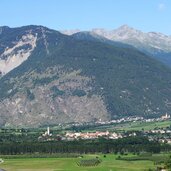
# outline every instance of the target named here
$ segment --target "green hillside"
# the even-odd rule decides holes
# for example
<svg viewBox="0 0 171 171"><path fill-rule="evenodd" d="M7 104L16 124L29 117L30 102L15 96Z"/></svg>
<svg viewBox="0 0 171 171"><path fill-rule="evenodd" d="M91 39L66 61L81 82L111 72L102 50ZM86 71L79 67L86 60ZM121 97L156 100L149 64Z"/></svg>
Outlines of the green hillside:
<svg viewBox="0 0 171 171"><path fill-rule="evenodd" d="M110 45L108 43L88 40L79 40L69 36L63 35L58 32L44 28L43 28L46 32L46 38L47 46L40 30L40 26L29 26L15 31L12 35L16 34L18 35L23 34L23 30L27 31L31 29L33 33L38 35L37 46L27 61L26 61L3 77L1 79L0 84L1 114L5 119L4 123L9 121L8 120L7 116L10 116L10 112L5 116L5 111L9 111L12 109L3 106L7 98L9 104L15 99L19 97L24 99L27 104L28 108L35 108L34 103L40 94L37 94L39 88L45 89L47 93L46 96L46 101L51 101L48 103L55 104L52 111L44 109L39 113L43 112L48 115L48 113L53 117L60 116L60 120L65 117L65 122L72 120L68 118L69 115L64 111L64 107L59 111L55 112L61 107L57 101L58 98L67 99L72 98L77 99L78 103L83 101L87 104L91 98L91 105L97 100L93 97L100 98L99 103L95 105L95 109L102 105L103 102L107 112L103 114L108 119L119 117L134 115L149 117L157 117L162 115L166 112L169 112L171 108L171 70L159 62L141 52L131 47L119 46L114 44ZM72 113L78 113L78 116L82 115L83 118L89 115L89 121L101 118L97 110L90 111L87 115L86 111L93 108L93 106L82 109L69 112ZM37 109L33 112L28 110L21 114L23 118L28 113L35 116L39 110ZM65 102L66 107L71 104L72 106L72 99L71 102ZM48 97L49 92L52 96ZM44 104L40 102L39 106ZM19 116L16 111L16 116L19 117ZM65 110L69 111L69 107ZM22 119L19 118L21 123Z"/></svg>

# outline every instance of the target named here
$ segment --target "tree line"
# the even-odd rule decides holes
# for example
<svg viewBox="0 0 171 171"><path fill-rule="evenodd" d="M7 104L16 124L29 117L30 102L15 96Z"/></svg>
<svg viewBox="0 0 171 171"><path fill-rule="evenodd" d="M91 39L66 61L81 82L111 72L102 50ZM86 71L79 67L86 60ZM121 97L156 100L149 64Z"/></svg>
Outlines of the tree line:
<svg viewBox="0 0 171 171"><path fill-rule="evenodd" d="M153 141L149 141L148 138L144 137L125 137L125 138L114 140L109 140L101 138L100 139L92 140L86 140L64 141L50 141L42 142L36 141L30 142L32 141L26 142L0 142L0 154L12 155L21 154L26 154L31 153L29 154L38 153L47 153L51 154L56 153L81 153L79 154L88 153L125 153L129 152L134 153L145 152L158 153L162 151L169 151L171 150L171 146L169 145L163 145L157 142Z"/></svg>

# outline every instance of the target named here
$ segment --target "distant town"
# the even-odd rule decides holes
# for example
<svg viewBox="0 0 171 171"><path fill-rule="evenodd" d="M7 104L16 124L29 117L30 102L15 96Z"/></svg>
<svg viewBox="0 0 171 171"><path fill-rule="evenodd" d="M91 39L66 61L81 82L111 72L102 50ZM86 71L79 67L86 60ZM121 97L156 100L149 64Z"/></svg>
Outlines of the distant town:
<svg viewBox="0 0 171 171"><path fill-rule="evenodd" d="M143 117L126 117L119 119L109 121L105 122L99 121L95 123L99 124L109 124L114 123L129 122L134 122L138 121L149 122L159 121L166 120L170 119L170 116L167 112L164 116L163 114L160 118L154 118L146 119Z"/></svg>
<svg viewBox="0 0 171 171"><path fill-rule="evenodd" d="M136 131L130 131L120 132L116 130L117 131L107 131L109 130L103 131L96 131L86 132L82 131L78 132L69 130L70 131L67 131L63 134L57 134L53 135L50 130L50 127L47 127L47 129L42 135L38 137L38 140L43 141L52 141L56 140L57 141L70 141L82 139L84 140L101 138L110 139L117 139L126 137L131 136L136 136L140 134L143 136L149 137L147 138L151 141L153 141L154 140L163 143L167 143L171 144L171 130L170 126L169 128L162 129L164 128L158 128L150 130L143 130L143 127L141 131L134 130ZM123 118L115 120L104 122L99 121L94 124L96 124L105 125L115 123L133 122L137 122L139 121L148 123L153 122L158 122L163 121L170 120L170 115L166 113L166 114L161 117L162 118L145 119L142 117L131 117ZM80 126L80 124L76 123L77 124L73 124L73 126Z"/></svg>

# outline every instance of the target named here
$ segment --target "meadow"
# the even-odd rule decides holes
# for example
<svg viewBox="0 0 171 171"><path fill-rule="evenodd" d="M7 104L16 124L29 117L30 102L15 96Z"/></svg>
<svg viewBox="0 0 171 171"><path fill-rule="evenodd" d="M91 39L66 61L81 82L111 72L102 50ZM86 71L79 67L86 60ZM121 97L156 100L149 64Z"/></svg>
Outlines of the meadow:
<svg viewBox="0 0 171 171"><path fill-rule="evenodd" d="M97 131L107 131L105 130L111 131L115 131L113 132L120 131L139 131L146 130L146 131L155 129L170 127L171 123L171 120L165 120L163 121L144 122L140 121L132 122L118 123L102 125L97 126L93 126L89 128L87 128L81 132L93 131L92 132L96 130Z"/></svg>
<svg viewBox="0 0 171 171"><path fill-rule="evenodd" d="M102 155L94 155L90 154L92 155L84 155L82 159L80 158L18 158L4 159L4 163L0 163L0 168L9 171L144 171L149 169L149 168L153 169L156 168L153 161L145 160L131 161L117 160L115 159L119 156L112 154L108 154L105 156L101 154ZM81 167L76 164L79 161L84 159L84 160L96 158L97 157L103 161L98 165L97 166Z"/></svg>

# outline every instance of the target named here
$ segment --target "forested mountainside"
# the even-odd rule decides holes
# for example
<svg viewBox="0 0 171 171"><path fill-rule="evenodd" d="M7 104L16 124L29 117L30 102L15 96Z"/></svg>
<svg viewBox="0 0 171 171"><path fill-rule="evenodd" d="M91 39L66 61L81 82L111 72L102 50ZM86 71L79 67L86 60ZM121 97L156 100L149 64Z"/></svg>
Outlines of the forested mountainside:
<svg viewBox="0 0 171 171"><path fill-rule="evenodd" d="M1 27L0 38L0 64L1 68L0 91L0 126L37 126L73 122L91 122L99 120L105 121L120 117L129 116L157 117L162 115L166 112L169 112L171 108L171 69L147 55L130 46L120 43L114 43L110 44L105 41L94 41L87 39L80 39L74 36L68 36L42 26L26 26L18 28Z"/></svg>
<svg viewBox="0 0 171 171"><path fill-rule="evenodd" d="M171 67L171 36L165 35L161 33L155 32L150 32L146 33L131 27L127 25L124 25L116 29L111 30L101 29L99 28L93 29L89 31L83 32L79 30L66 30L61 32L68 35L73 35L73 34L77 35L77 37L81 38L85 37L85 33L88 33L99 39L99 36L101 41L105 41L107 44L107 42L111 44L111 42L116 43L116 42L125 43L132 46L149 55L162 62L168 66Z"/></svg>

